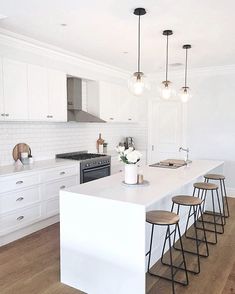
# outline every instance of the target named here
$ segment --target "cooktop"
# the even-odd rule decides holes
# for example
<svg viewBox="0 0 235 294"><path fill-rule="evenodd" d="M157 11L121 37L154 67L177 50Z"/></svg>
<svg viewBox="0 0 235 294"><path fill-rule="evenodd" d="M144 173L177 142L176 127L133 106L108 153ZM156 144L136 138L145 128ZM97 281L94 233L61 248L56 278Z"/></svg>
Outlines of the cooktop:
<svg viewBox="0 0 235 294"><path fill-rule="evenodd" d="M58 154L57 153L56 158L69 159L76 160L80 160L78 161L84 160L96 158L107 156L104 154L89 153L85 152L71 152L73 153L68 153Z"/></svg>

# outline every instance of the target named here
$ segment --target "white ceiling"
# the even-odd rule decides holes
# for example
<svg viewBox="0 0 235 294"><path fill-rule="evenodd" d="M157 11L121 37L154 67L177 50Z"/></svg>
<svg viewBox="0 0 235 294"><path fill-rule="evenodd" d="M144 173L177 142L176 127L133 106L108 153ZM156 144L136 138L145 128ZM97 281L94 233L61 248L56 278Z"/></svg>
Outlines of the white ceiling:
<svg viewBox="0 0 235 294"><path fill-rule="evenodd" d="M142 71L147 72L156 72L164 68L165 48L165 39L160 33L165 29L172 29L174 33L170 40L170 63L184 63L184 52L181 48L182 44L187 43L192 44L189 59L191 67L202 67L235 64L235 42L234 33L235 19L234 15L235 7L235 0L141 0L28 0L0 0L0 14L7 16L7 18L0 20L0 27L42 41L105 63L131 71L136 71L137 17L132 14L133 9L137 7L145 7L148 13L142 17ZM64 22L68 26L60 26Z"/></svg>

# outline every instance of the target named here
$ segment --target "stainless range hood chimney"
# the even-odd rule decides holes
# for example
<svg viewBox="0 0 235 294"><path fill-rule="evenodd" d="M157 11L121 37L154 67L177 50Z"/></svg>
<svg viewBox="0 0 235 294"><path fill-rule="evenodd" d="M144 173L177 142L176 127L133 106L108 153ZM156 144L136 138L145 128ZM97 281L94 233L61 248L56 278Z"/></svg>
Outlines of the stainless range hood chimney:
<svg viewBox="0 0 235 294"><path fill-rule="evenodd" d="M85 99L85 93L83 93L82 80L82 79L74 77L68 77L67 80L67 92L68 114L68 121L83 122L104 123L105 123L105 121L96 116L95 116L84 110L83 109L84 102L83 99Z"/></svg>

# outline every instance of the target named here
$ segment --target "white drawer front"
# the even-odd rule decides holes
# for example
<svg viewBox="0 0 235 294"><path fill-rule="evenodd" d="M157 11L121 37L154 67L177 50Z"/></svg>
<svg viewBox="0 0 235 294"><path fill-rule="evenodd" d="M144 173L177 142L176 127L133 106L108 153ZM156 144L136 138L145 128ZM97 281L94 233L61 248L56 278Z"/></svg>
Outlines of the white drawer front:
<svg viewBox="0 0 235 294"><path fill-rule="evenodd" d="M49 217L55 215L59 213L59 198L55 198L57 199L52 199L47 202L46 205L46 217Z"/></svg>
<svg viewBox="0 0 235 294"><path fill-rule="evenodd" d="M19 209L18 211L11 214L3 215L0 216L0 233L3 234L7 232L12 231L25 226L35 220L35 221L41 217L41 207L42 206L38 205L25 209Z"/></svg>
<svg viewBox="0 0 235 294"><path fill-rule="evenodd" d="M76 175L78 175L79 171L79 166L80 165L76 166L60 168L55 169L43 172L41 176L42 182L49 181L53 180L60 179L71 176Z"/></svg>
<svg viewBox="0 0 235 294"><path fill-rule="evenodd" d="M59 192L62 188L63 189L73 186L77 184L77 176L72 176L74 177L66 178L65 178L59 181L51 182L46 183L42 185L42 198L43 200L48 199L55 198L53 197L59 196Z"/></svg>
<svg viewBox="0 0 235 294"><path fill-rule="evenodd" d="M38 186L36 186L25 190L17 190L13 192L9 193L5 193L0 195L0 214L9 211L17 209L36 202L40 200L40 191Z"/></svg>
<svg viewBox="0 0 235 294"><path fill-rule="evenodd" d="M0 193L6 192L8 191L12 191L17 189L21 189L27 187L39 184L40 180L39 175L35 174L36 175L19 175L10 177L6 177L0 178Z"/></svg>

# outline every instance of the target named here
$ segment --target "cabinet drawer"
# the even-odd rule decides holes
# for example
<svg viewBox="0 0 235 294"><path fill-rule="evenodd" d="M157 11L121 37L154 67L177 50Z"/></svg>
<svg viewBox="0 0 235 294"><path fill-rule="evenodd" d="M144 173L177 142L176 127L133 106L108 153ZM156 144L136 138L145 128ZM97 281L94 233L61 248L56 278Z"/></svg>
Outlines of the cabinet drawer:
<svg viewBox="0 0 235 294"><path fill-rule="evenodd" d="M55 215L59 213L59 198L55 198L57 199L52 199L47 202L46 205L46 217L49 217Z"/></svg>
<svg viewBox="0 0 235 294"><path fill-rule="evenodd" d="M21 227L25 226L33 221L35 221L41 217L41 207L42 206L38 205L25 209L19 209L18 211L11 214L3 215L0 216L0 233L2 233L15 230Z"/></svg>
<svg viewBox="0 0 235 294"><path fill-rule="evenodd" d="M72 176L74 177L66 178L65 178L59 181L52 182L46 183L42 185L42 198L43 200L53 198L57 196L59 196L59 192L62 188L63 189L73 186L77 184L77 176Z"/></svg>
<svg viewBox="0 0 235 294"><path fill-rule="evenodd" d="M79 170L79 166L74 166L70 167L66 167L57 169L50 170L43 173L42 174L41 176L42 182L54 180L71 176L76 175L78 175Z"/></svg>
<svg viewBox="0 0 235 294"><path fill-rule="evenodd" d="M24 190L15 191L10 193L7 193L0 195L0 214L9 211L17 209L25 206L29 204L32 204L40 200L40 191L38 186Z"/></svg>
<svg viewBox="0 0 235 294"><path fill-rule="evenodd" d="M26 187L35 185L39 184L40 180L39 175L16 175L18 176L6 177L0 178L0 193L6 192L8 191L12 191L17 189L21 189Z"/></svg>

